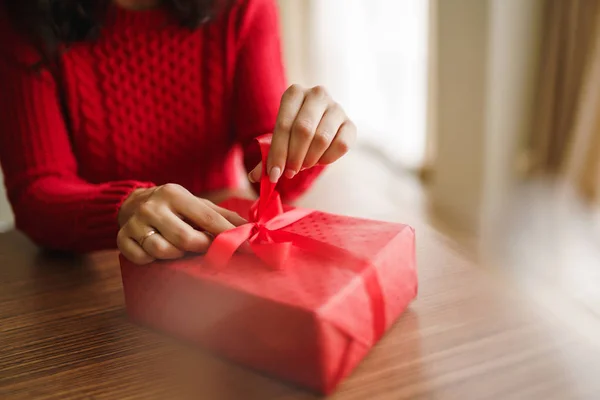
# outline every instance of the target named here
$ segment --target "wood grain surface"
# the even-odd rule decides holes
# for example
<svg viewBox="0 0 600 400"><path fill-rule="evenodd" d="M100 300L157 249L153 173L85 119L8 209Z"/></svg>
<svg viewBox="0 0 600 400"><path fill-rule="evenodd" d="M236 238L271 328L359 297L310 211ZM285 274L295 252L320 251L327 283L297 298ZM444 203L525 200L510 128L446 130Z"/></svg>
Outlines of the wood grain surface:
<svg viewBox="0 0 600 400"><path fill-rule="evenodd" d="M359 367L331 398L337 400L452 399L468 400L491 399L600 399L600 350L595 343L544 307L535 303L513 283L470 262L471 255L430 227L417 205L422 203L411 184L402 184L387 171L356 153L335 164L303 200L302 205L342 214L409 223L416 228L420 286L418 299ZM0 399L58 399L272 400L314 400L318 396L224 361L199 349L189 347L130 323L125 313L117 254L110 252L81 257L43 254L21 234L12 231L0 235Z"/></svg>
<svg viewBox="0 0 600 400"><path fill-rule="evenodd" d="M119 269L115 252L103 253L79 258L41 253L22 235L14 231L0 235L0 399L317 399L315 395L228 363L197 349L193 349L130 323L125 315ZM508 283L494 279L468 262L434 231L422 226L418 231L418 253L421 286L418 300L332 398L337 399L591 399L600 398L600 352L565 326L548 318L525 297L512 289Z"/></svg>

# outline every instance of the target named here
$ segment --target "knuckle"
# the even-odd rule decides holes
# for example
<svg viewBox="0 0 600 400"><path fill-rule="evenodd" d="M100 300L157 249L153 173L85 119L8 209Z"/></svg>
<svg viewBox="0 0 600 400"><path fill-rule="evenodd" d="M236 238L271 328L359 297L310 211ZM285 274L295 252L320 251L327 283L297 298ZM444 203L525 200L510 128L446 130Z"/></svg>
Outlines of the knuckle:
<svg viewBox="0 0 600 400"><path fill-rule="evenodd" d="M281 117L277 123L277 127L281 130L287 132L288 132L292 129L293 123L293 119L292 119L288 117Z"/></svg>
<svg viewBox="0 0 600 400"><path fill-rule="evenodd" d="M294 125L294 133L300 138L304 139L308 139L312 138L314 130L313 123L307 119L302 120L297 120Z"/></svg>
<svg viewBox="0 0 600 400"><path fill-rule="evenodd" d="M157 191L160 190L161 193L166 195L169 196L175 196L180 195L185 192L185 190L181 185L172 183L168 183L160 187Z"/></svg>
<svg viewBox="0 0 600 400"><path fill-rule="evenodd" d="M179 248L186 250L190 250L193 245L193 236L186 230L182 228L177 228L173 233L175 242Z"/></svg>
<svg viewBox="0 0 600 400"><path fill-rule="evenodd" d="M337 115L346 115L344 110L342 106L339 103L335 102L334 102L330 107L331 112L335 113Z"/></svg>
<svg viewBox="0 0 600 400"><path fill-rule="evenodd" d="M145 245L145 246L150 254L157 258L163 258L167 257L168 253L168 247L164 242L160 241L152 241L146 244Z"/></svg>
<svg viewBox="0 0 600 400"><path fill-rule="evenodd" d="M310 94L315 97L320 99L329 97L328 93L324 86L318 85L310 89Z"/></svg>
<svg viewBox="0 0 600 400"><path fill-rule="evenodd" d="M216 218L215 213L210 210L205 210L200 213L199 218L200 222L202 223L203 227L208 227L212 225L216 222Z"/></svg>
<svg viewBox="0 0 600 400"><path fill-rule="evenodd" d="M294 97L300 95L304 93L304 89L301 85L297 84L292 84L292 85L288 87L288 89L284 92L284 96L289 97Z"/></svg>
<svg viewBox="0 0 600 400"><path fill-rule="evenodd" d="M357 129L357 128L354 122L350 120L347 120L344 125L346 129L354 135L356 135Z"/></svg>
<svg viewBox="0 0 600 400"><path fill-rule="evenodd" d="M326 130L321 129L319 130L318 130L313 140L319 147L327 146L331 141L332 137L331 133Z"/></svg>
<svg viewBox="0 0 600 400"><path fill-rule="evenodd" d="M155 208L152 202L148 201L147 201L139 205L137 212L137 215L142 219L146 220L152 218L155 214Z"/></svg>
<svg viewBox="0 0 600 400"><path fill-rule="evenodd" d="M199 240L194 249L194 250L199 252L203 252L207 251L210 246L211 241L209 237L205 234L201 235L203 236L202 240Z"/></svg>
<svg viewBox="0 0 600 400"><path fill-rule="evenodd" d="M336 141L335 145L338 152L345 154L346 153L350 150L351 146L351 145L346 139L343 139Z"/></svg>
<svg viewBox="0 0 600 400"><path fill-rule="evenodd" d="M214 238L215 237L210 235L204 234L201 235L201 240L199 240L194 250L195 251L199 253L206 252L210 247Z"/></svg>
<svg viewBox="0 0 600 400"><path fill-rule="evenodd" d="M135 225L140 223L138 216L134 216L122 227L117 235L117 239L120 240L124 242L130 239L136 240L134 233L135 231Z"/></svg>

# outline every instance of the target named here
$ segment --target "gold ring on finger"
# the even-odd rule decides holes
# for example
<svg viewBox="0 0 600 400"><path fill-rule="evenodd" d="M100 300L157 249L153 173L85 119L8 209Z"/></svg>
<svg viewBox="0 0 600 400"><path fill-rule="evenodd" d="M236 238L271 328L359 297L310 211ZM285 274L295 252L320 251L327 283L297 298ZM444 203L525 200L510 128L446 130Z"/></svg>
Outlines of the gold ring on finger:
<svg viewBox="0 0 600 400"><path fill-rule="evenodd" d="M151 230L145 234L138 242L141 248L142 246L142 249L145 242L147 239L155 234L159 233L158 232L154 230Z"/></svg>

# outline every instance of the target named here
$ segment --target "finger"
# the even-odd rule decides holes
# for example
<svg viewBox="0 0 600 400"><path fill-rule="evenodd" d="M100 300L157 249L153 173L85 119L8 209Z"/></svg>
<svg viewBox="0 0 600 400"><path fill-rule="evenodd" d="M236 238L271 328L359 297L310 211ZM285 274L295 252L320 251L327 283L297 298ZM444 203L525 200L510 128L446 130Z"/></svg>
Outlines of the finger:
<svg viewBox="0 0 600 400"><path fill-rule="evenodd" d="M304 169L314 167L330 146L334 139L336 134L347 118L345 113L341 107L336 103L333 103L325 112L316 130L315 135L304 159L303 166Z"/></svg>
<svg viewBox="0 0 600 400"><path fill-rule="evenodd" d="M304 102L305 90L298 85L291 85L283 94L270 149L267 164L267 171L270 181L274 183L278 181L282 174L286 165L287 155L292 127L301 108Z"/></svg>
<svg viewBox="0 0 600 400"><path fill-rule="evenodd" d="M127 224L124 229L127 233L147 254L156 259L175 259L183 257L185 253L184 249L180 249L163 237L161 229L154 224L153 225L149 225L142 221L137 216L133 216ZM145 239L144 238L150 231L156 231L157 233L153 234ZM156 218L154 222L159 221Z"/></svg>
<svg viewBox="0 0 600 400"><path fill-rule="evenodd" d="M168 184L155 191L156 195L151 198L139 208L139 212L143 214L150 220L159 207L157 204L162 204L166 202L170 208L170 210L182 219L188 221L202 230L214 235L216 235L226 230L234 228L234 225L221 215L206 204L206 200L200 199L193 195L186 189L179 185L172 184Z"/></svg>
<svg viewBox="0 0 600 400"><path fill-rule="evenodd" d="M250 182L254 183L258 183L260 180L262 176L262 163L259 163L248 175Z"/></svg>
<svg viewBox="0 0 600 400"><path fill-rule="evenodd" d="M325 90L322 87L318 86L309 91L293 125L288 148L287 160L285 174L286 178L291 179L301 170L306 155L314 137L317 128L329 105L329 98Z"/></svg>
<svg viewBox="0 0 600 400"><path fill-rule="evenodd" d="M206 200L207 205L224 217L231 223L235 226L240 226L248 223L248 221L235 212L219 206L211 202Z"/></svg>
<svg viewBox="0 0 600 400"><path fill-rule="evenodd" d="M195 230L179 218L168 206L169 202L177 202L177 199L196 198L184 188L174 185L162 186L158 195L163 197L158 200L149 199L139 207L137 212L130 220L127 226L131 236L138 241L151 230L157 230L162 236L156 240L150 236L146 241L150 244L151 248L146 247L146 242L143 249L156 258L169 259L181 257L187 251L203 252L206 247L208 239L205 235Z"/></svg>
<svg viewBox="0 0 600 400"><path fill-rule="evenodd" d="M206 252L213 239L206 234L193 228L170 210L166 209L167 210L158 214L153 225L168 242L176 248L183 252L189 252L202 253ZM151 237L146 241L150 241Z"/></svg>
<svg viewBox="0 0 600 400"><path fill-rule="evenodd" d="M194 224L203 230L215 236L226 230L233 229L235 226L222 215L220 214L211 207L207 205L208 200L199 199L192 195L178 198L172 204L173 210L176 214L180 215L189 220Z"/></svg>
<svg viewBox="0 0 600 400"><path fill-rule="evenodd" d="M135 264L144 265L153 262L155 259L149 255L146 251L141 248L137 242L130 237L122 230L120 230L117 239L117 246L123 256Z"/></svg>
<svg viewBox="0 0 600 400"><path fill-rule="evenodd" d="M320 159L318 163L323 165L330 164L334 162L347 153L356 140L357 133L355 125L351 121L347 120L342 125L338 131L332 143Z"/></svg>
<svg viewBox="0 0 600 400"><path fill-rule="evenodd" d="M150 255L156 259L167 260L172 260L180 258L185 255L185 251L178 248L163 237L160 233L156 233L146 239L143 243L142 248Z"/></svg>

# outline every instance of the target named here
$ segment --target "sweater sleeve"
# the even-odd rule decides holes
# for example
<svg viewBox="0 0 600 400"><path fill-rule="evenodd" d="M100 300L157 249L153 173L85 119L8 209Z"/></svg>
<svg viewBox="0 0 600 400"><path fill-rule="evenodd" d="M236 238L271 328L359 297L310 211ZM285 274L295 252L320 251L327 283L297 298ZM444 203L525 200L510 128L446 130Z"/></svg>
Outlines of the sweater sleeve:
<svg viewBox="0 0 600 400"><path fill-rule="evenodd" d="M152 185L148 183L133 181L120 181L92 184L79 177L76 159L72 151L69 138L57 98L56 83L49 72L32 72L28 66L37 60L37 54L14 35L7 35L4 27L0 47L0 159L4 174L7 193L15 215L16 226L40 246L50 249L74 252L85 252L116 247L116 235L118 231L117 213L121 204L134 189Z"/></svg>
<svg viewBox="0 0 600 400"><path fill-rule="evenodd" d="M244 163L247 170L252 170L260 160L259 148L253 142L254 138L263 134L273 132L281 97L286 88L286 79L282 59L279 19L276 0L246 0L239 3L239 9L235 10L237 25L236 49L237 53L234 77L234 117L236 134L244 149ZM318 166L298 173L293 179L282 178L277 187L284 200L291 201L306 191L324 168Z"/></svg>

